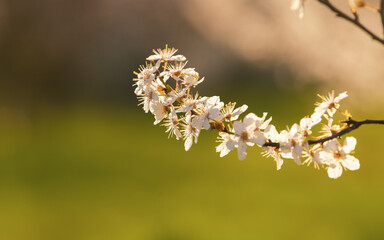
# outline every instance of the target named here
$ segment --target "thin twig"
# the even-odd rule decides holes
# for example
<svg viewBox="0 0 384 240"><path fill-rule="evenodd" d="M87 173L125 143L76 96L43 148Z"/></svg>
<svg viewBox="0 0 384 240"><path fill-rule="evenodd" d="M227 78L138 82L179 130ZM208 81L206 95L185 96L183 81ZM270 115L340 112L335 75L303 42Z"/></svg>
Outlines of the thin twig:
<svg viewBox="0 0 384 240"><path fill-rule="evenodd" d="M309 139L308 144L313 145L311 144L323 143L332 139L340 137L358 128L362 125L367 124L384 124L384 120L371 120L357 121L350 119L344 122L348 125L348 127L328 137L320 139L314 140L310 140Z"/></svg>
<svg viewBox="0 0 384 240"><path fill-rule="evenodd" d="M384 0L381 0L380 9L379 9L381 17L382 24L383 28L383 35L384 33Z"/></svg>
<svg viewBox="0 0 384 240"><path fill-rule="evenodd" d="M357 18L355 14L355 18L349 16L337 8L328 1L330 0L318 0L318 2L326 6L327 7L336 14L336 16L340 17L350 22L355 25L363 31L365 32L372 37L372 39L377 41L384 45L384 39L378 36L374 33L368 29L360 22L358 16ZM384 12L383 14L384 8L384 0L381 0L381 15L383 23L383 27L384 25Z"/></svg>
<svg viewBox="0 0 384 240"><path fill-rule="evenodd" d="M358 128L362 125L369 124L383 124L384 126L384 120L371 120L357 121L350 119L346 120L348 121L344 121L348 126L348 127L330 136L324 138L313 140L309 140L307 144L312 145L325 142L333 139L338 138ZM263 145L263 146L267 146L279 148L281 144L272 142L268 142Z"/></svg>

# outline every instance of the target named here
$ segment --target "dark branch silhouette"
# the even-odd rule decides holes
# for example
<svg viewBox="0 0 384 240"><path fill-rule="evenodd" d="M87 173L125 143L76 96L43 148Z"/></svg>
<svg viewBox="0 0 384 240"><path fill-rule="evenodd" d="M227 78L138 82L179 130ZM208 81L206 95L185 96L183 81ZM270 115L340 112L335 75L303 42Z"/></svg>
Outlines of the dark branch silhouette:
<svg viewBox="0 0 384 240"><path fill-rule="evenodd" d="M325 142L333 139L338 138L358 128L362 125L369 124L383 124L384 126L384 120L373 120L355 121L350 118L347 120L342 122L345 123L349 126L340 131L335 133L330 136L324 138L313 140L309 140L307 144L312 145ZM279 148L281 144L272 142L268 142L263 145L263 146L267 146Z"/></svg>
<svg viewBox="0 0 384 240"><path fill-rule="evenodd" d="M340 17L350 22L355 25L363 31L367 33L369 35L375 40L379 42L384 45L384 39L378 36L374 33L365 27L359 20L357 13L353 13L354 17L352 17L348 15L331 4L329 0L318 0L318 2L326 6L327 7L336 14L336 16ZM384 26L384 0L381 0L381 7L380 9L381 19L383 23L383 28Z"/></svg>
<svg viewBox="0 0 384 240"><path fill-rule="evenodd" d="M383 28L383 35L384 33L384 0L381 0L380 9L379 9L381 17L382 24Z"/></svg>

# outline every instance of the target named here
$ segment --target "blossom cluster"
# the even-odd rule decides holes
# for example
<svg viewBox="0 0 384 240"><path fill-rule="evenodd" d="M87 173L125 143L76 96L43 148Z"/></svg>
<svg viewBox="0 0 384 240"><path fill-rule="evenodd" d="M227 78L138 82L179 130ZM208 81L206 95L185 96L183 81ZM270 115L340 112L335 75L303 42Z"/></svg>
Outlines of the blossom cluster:
<svg viewBox="0 0 384 240"><path fill-rule="evenodd" d="M264 156L272 157L276 163L278 171L282 167L284 160L291 159L299 165L312 163L317 169L321 166L326 168L330 178L337 178L341 176L343 169L350 170L356 170L360 167L358 159L351 155L356 146L356 139L352 137L346 137L343 144L339 144L340 138L331 138L326 141L314 141L332 136L347 126L335 125L333 118L336 113L341 113L347 117L350 117L349 113L340 111L340 101L347 97L347 92L335 96L334 90L325 97L320 96L322 101L316 104L313 114L305 117L285 130L278 132L275 126L271 123L272 119L265 111L260 117L254 113L248 113L242 120L240 116L248 109L247 104L236 108L236 103L225 103L221 101L219 96L200 96L192 91L204 80L194 68L186 67L187 63L186 58L182 55L176 55L177 49L166 47L167 48L154 50L154 54L148 57L146 64L141 66L134 79L135 92L145 112L154 114L154 124L161 124L166 128L166 132L178 139L183 139L186 152L192 147L193 143L197 143L201 132L209 130L217 130L219 146L215 147L221 158L236 148L240 161L246 157L248 146L258 146L262 148ZM312 130L317 125L321 125L320 136L312 136Z"/></svg>

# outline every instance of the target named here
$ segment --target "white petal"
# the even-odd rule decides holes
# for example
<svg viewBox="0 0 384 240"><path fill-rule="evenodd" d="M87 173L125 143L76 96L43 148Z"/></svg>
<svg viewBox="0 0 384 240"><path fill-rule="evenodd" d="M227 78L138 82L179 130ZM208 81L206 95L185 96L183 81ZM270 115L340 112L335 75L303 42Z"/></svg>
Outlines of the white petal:
<svg viewBox="0 0 384 240"><path fill-rule="evenodd" d="M197 85L203 82L205 78L206 77L202 77L200 80L195 83L195 85Z"/></svg>
<svg viewBox="0 0 384 240"><path fill-rule="evenodd" d="M160 67L161 63L160 59L162 58L158 58L158 62L157 60L155 67L156 67L156 70ZM148 60L148 59L147 58L147 60Z"/></svg>
<svg viewBox="0 0 384 240"><path fill-rule="evenodd" d="M265 121L259 128L262 129L264 129L270 125L268 124L272 121L272 117L271 117Z"/></svg>
<svg viewBox="0 0 384 240"><path fill-rule="evenodd" d="M264 132L265 136L273 142L277 142L280 141L278 132L277 131L274 125L269 125L265 130Z"/></svg>
<svg viewBox="0 0 384 240"><path fill-rule="evenodd" d="M335 179L341 176L342 172L342 168L340 164L338 163L334 163L330 165L327 172L328 172L329 177Z"/></svg>
<svg viewBox="0 0 384 240"><path fill-rule="evenodd" d="M290 140L290 136L288 132L289 131L284 130L282 132L281 130L280 137L281 142L288 142Z"/></svg>
<svg viewBox="0 0 384 240"><path fill-rule="evenodd" d="M217 145L216 151L219 152L220 152L220 157L223 157L229 153L234 147L232 148L228 148L228 141L226 142L222 142L218 147Z"/></svg>
<svg viewBox="0 0 384 240"><path fill-rule="evenodd" d="M312 119L308 117L306 117L300 120L300 125L301 129L306 130L310 129L312 126Z"/></svg>
<svg viewBox="0 0 384 240"><path fill-rule="evenodd" d="M177 140L180 138L182 138L182 135L178 128L175 126L174 130L174 134L175 134Z"/></svg>
<svg viewBox="0 0 384 240"><path fill-rule="evenodd" d="M327 112L330 117L334 117L333 116L336 112L337 111L336 108L330 108L332 109L327 109Z"/></svg>
<svg viewBox="0 0 384 240"><path fill-rule="evenodd" d="M266 138L263 133L259 131L255 131L249 138L249 141L258 145L261 146L265 143L266 139Z"/></svg>
<svg viewBox="0 0 384 240"><path fill-rule="evenodd" d="M255 127L260 129L264 129L268 126L269 122L273 119L271 118L269 118L266 122L265 119L268 113L266 112L264 112L262 117L261 118L257 117L255 121Z"/></svg>
<svg viewBox="0 0 384 240"><path fill-rule="evenodd" d="M191 122L192 116L190 111L186 113L186 116L185 121L187 124L191 124Z"/></svg>
<svg viewBox="0 0 384 240"><path fill-rule="evenodd" d="M168 113L167 108L164 107L162 103L158 102L154 103L151 103L151 111L154 115L155 117L155 121L154 123L155 125L162 121L167 115Z"/></svg>
<svg viewBox="0 0 384 240"><path fill-rule="evenodd" d="M216 119L220 113L220 108L213 108L209 110L209 113L208 118L212 119Z"/></svg>
<svg viewBox="0 0 384 240"><path fill-rule="evenodd" d="M178 61L185 61L186 60L185 56L181 55L174 55L176 56L172 56L171 59L171 60Z"/></svg>
<svg viewBox="0 0 384 240"><path fill-rule="evenodd" d="M282 165L283 165L283 161L277 153L276 152L275 156L273 156L276 162L277 168L277 170L280 170Z"/></svg>
<svg viewBox="0 0 384 240"><path fill-rule="evenodd" d="M258 119L256 115L254 113L251 113L247 114L244 118L243 122L244 124L244 128L249 129L253 129L255 125L255 121Z"/></svg>
<svg viewBox="0 0 384 240"><path fill-rule="evenodd" d="M146 113L148 113L150 110L150 100L149 102L148 98L145 98L144 102L143 103L143 108Z"/></svg>
<svg viewBox="0 0 384 240"><path fill-rule="evenodd" d="M220 153L220 157L223 157L227 155L230 151L230 150L226 148L227 149L223 149Z"/></svg>
<svg viewBox="0 0 384 240"><path fill-rule="evenodd" d="M359 160L354 157L350 155L346 155L342 160L342 165L346 168L350 170L357 170L361 167L360 166Z"/></svg>
<svg viewBox="0 0 384 240"><path fill-rule="evenodd" d="M152 55L148 57L147 56L146 60L151 61L155 61L160 59L162 58L158 55Z"/></svg>
<svg viewBox="0 0 384 240"><path fill-rule="evenodd" d="M242 160L246 157L247 153L246 152L247 146L244 142L240 141L238 145L238 156L240 160Z"/></svg>
<svg viewBox="0 0 384 240"><path fill-rule="evenodd" d="M207 102L208 98L209 97L204 96L204 97L199 98L201 99L196 100L196 104L205 104Z"/></svg>
<svg viewBox="0 0 384 240"><path fill-rule="evenodd" d="M204 129L209 130L210 129L210 125L208 119L209 118L205 118L203 124Z"/></svg>
<svg viewBox="0 0 384 240"><path fill-rule="evenodd" d="M195 118L193 119L191 125L192 123L192 126L199 130L202 129L204 124L205 118L203 115L195 115Z"/></svg>
<svg viewBox="0 0 384 240"><path fill-rule="evenodd" d="M185 139L185 143L184 145L185 147L185 151L187 151L191 148L193 140L193 138L191 135L189 136Z"/></svg>
<svg viewBox="0 0 384 240"><path fill-rule="evenodd" d="M280 144L281 156L285 158L293 158L292 151L292 147L290 143L285 142L281 142Z"/></svg>
<svg viewBox="0 0 384 240"><path fill-rule="evenodd" d="M331 152L326 151L322 150L319 150L315 152L315 158L318 159L321 164L329 164L334 161L334 154Z"/></svg>
<svg viewBox="0 0 384 240"><path fill-rule="evenodd" d="M321 123L321 118L325 112L326 111L322 111L320 112L316 111L311 115L312 125L312 126L317 125L320 121Z"/></svg>
<svg viewBox="0 0 384 240"><path fill-rule="evenodd" d="M230 140L228 140L228 141L226 145L226 146L229 150L233 150L237 145L237 143L239 140L239 138L237 137L233 137L232 135Z"/></svg>
<svg viewBox="0 0 384 240"><path fill-rule="evenodd" d="M223 140L223 142L219 145L216 147L216 152L220 152L220 157L224 157L226 155L230 152L230 150L227 146L227 143L230 139L229 140L230 136L228 134L224 133L219 133L220 136Z"/></svg>
<svg viewBox="0 0 384 240"><path fill-rule="evenodd" d="M348 96L347 91L344 92L339 94L334 100L334 102L338 103L339 102L343 99L347 97Z"/></svg>
<svg viewBox="0 0 384 240"><path fill-rule="evenodd" d="M263 120L263 122L268 114L267 112L263 112L263 116L261 117Z"/></svg>
<svg viewBox="0 0 384 240"><path fill-rule="evenodd" d="M300 144L296 144L293 150L293 153L292 154L295 161L298 165L301 165L301 161L300 159L302 152L302 146Z"/></svg>
<svg viewBox="0 0 384 240"><path fill-rule="evenodd" d="M198 137L200 132L198 130L198 132L194 134L194 139L196 141L194 141L196 145L198 141Z"/></svg>
<svg viewBox="0 0 384 240"><path fill-rule="evenodd" d="M340 145L338 141L335 139L328 141L324 144L324 148L322 148L326 151L335 152L337 152Z"/></svg>
<svg viewBox="0 0 384 240"><path fill-rule="evenodd" d="M226 147L226 142L223 142L216 147L216 152L220 152L224 150Z"/></svg>
<svg viewBox="0 0 384 240"><path fill-rule="evenodd" d="M231 115L233 116L238 116L239 115L246 111L248 107L247 105L242 105L242 106L234 110ZM237 119L238 118L236 117L236 119L233 119L231 118L232 121Z"/></svg>
<svg viewBox="0 0 384 240"><path fill-rule="evenodd" d="M315 108L314 112L311 117L312 121L314 122L319 121L319 118L321 121L321 118L325 113L327 110L329 106L329 103L325 102L322 102L320 105Z"/></svg>
<svg viewBox="0 0 384 240"><path fill-rule="evenodd" d="M290 132L290 136L293 138L296 136L294 135L297 135L300 129L300 126L299 125L295 123L291 128L289 134Z"/></svg>
<svg viewBox="0 0 384 240"><path fill-rule="evenodd" d="M243 131L244 125L242 122L238 121L236 121L235 123L234 121L233 128L234 126L234 131L237 135L241 135Z"/></svg>
<svg viewBox="0 0 384 240"><path fill-rule="evenodd" d="M220 100L220 97L218 96L214 96L209 98L208 98L207 102L207 106L213 106L217 104Z"/></svg>
<svg viewBox="0 0 384 240"><path fill-rule="evenodd" d="M356 138L355 138L351 136L352 137L348 137L345 139L343 149L346 154L348 154L355 149L356 144L357 142Z"/></svg>

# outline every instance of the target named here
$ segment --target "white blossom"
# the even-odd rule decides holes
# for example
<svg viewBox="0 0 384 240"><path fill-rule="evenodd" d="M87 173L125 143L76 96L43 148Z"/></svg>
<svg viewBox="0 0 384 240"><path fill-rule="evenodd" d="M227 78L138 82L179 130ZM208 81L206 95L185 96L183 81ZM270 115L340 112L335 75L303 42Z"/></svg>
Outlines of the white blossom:
<svg viewBox="0 0 384 240"><path fill-rule="evenodd" d="M168 94L164 100L164 104L167 105L172 105L176 100L181 99L186 95L186 89L178 88L180 89L174 90L173 90Z"/></svg>
<svg viewBox="0 0 384 240"><path fill-rule="evenodd" d="M144 94L138 96L139 104L139 105L143 105L143 109L147 114L150 109L150 104L153 103L158 102L159 100L159 95L153 85L149 85L144 88Z"/></svg>
<svg viewBox="0 0 384 240"><path fill-rule="evenodd" d="M169 137L175 135L176 139L182 138L182 135L178 128L179 120L177 115L173 106L172 106L169 112L167 119L164 120L165 123L162 125L165 126L167 128L166 132L169 132Z"/></svg>
<svg viewBox="0 0 384 240"><path fill-rule="evenodd" d="M232 138L235 144L235 146L238 150L238 156L240 160L244 159L247 154L246 152L247 146L252 146L255 144L262 146L265 142L266 139L264 135L260 130L266 128L269 122L264 122L266 114L266 112L262 118L257 117L254 113L249 113L242 121L238 121L234 122L233 126L235 134Z"/></svg>
<svg viewBox="0 0 384 240"><path fill-rule="evenodd" d="M319 144L315 144L311 149L309 146L307 142L303 145L304 152L303 150L303 156L305 159L303 163L309 166L312 162L313 163L315 168L319 169L319 165L322 164L318 154L321 148L321 145Z"/></svg>
<svg viewBox="0 0 384 240"><path fill-rule="evenodd" d="M262 117L256 117L255 126L256 126L255 130L257 131L264 130L268 127L269 123L272 121L272 117L270 117L270 118L266 120L266 117L268 113L266 112L264 112Z"/></svg>
<svg viewBox="0 0 384 240"><path fill-rule="evenodd" d="M149 64L146 64L146 66L140 66L140 71L141 72L137 73L137 77L139 80L143 80L147 82L153 81L155 78L155 74L154 74L157 70L156 66L153 66Z"/></svg>
<svg viewBox="0 0 384 240"><path fill-rule="evenodd" d="M177 51L177 49L173 48L168 48L168 46L167 45L165 49L161 49L153 50L153 51L155 54L148 57L147 60L150 61L160 61L158 60L167 61L185 61L186 59L183 55L179 55L173 56Z"/></svg>
<svg viewBox="0 0 384 240"><path fill-rule="evenodd" d="M235 109L235 107L236 103L229 103L223 108L222 109L221 113L218 117L217 120L223 121L222 120L232 121L237 120L240 115L247 110L248 106L246 105L245 104L240 107Z"/></svg>
<svg viewBox="0 0 384 240"><path fill-rule="evenodd" d="M299 133L300 131L300 127L298 124L294 124L289 131L285 130L283 130L280 134L280 143L281 153L282 157L286 158L290 158L294 159L297 164L301 166L301 162L300 158L302 154L302 144L303 140L301 138Z"/></svg>
<svg viewBox="0 0 384 240"><path fill-rule="evenodd" d="M328 117L324 117L326 118L328 122L327 125L324 124L319 132L323 134L319 137L328 137L341 130L341 126L336 124L333 124L333 118Z"/></svg>
<svg viewBox="0 0 384 240"><path fill-rule="evenodd" d="M172 56L171 59L171 60L176 61L186 61L186 60L185 56L181 55L174 55L176 56Z"/></svg>
<svg viewBox="0 0 384 240"><path fill-rule="evenodd" d="M329 177L335 179L341 176L343 167L349 170L356 170L360 168L359 160L349 154L355 149L357 140L353 137L346 137L346 138L342 147L336 139L331 140L325 143L323 148L318 154L322 164L328 165L328 173Z"/></svg>
<svg viewBox="0 0 384 240"><path fill-rule="evenodd" d="M197 125L200 126L205 129L209 131L210 127L209 119L216 119L220 113L221 108L223 107L224 103L219 100L221 99L217 96L213 96L215 97L210 97L205 100L207 101L201 102L197 105L197 106L196 110L198 115L196 118L197 118Z"/></svg>
<svg viewBox="0 0 384 240"><path fill-rule="evenodd" d="M138 73L134 72L137 76L138 77L133 80L137 82L133 85L136 85L137 86L135 90L135 94L138 95L144 94L143 93L144 91L147 86L150 85L153 80L155 80L156 76L155 73L157 70L157 68L148 64L145 65L147 66L140 66L140 72Z"/></svg>
<svg viewBox="0 0 384 240"><path fill-rule="evenodd" d="M156 102L154 101L150 103L150 110L153 115L154 113L155 119L154 125L158 124L160 122L166 117L167 117L169 111L169 107L165 105L161 102Z"/></svg>
<svg viewBox="0 0 384 240"><path fill-rule="evenodd" d="M194 140L195 144L197 143L199 134L200 134L200 130L197 126L195 117L192 117L191 112L189 112L186 114L185 123L183 126L183 130L182 130L184 137L185 142L184 147L185 145L185 151L188 151L191 147Z"/></svg>
<svg viewBox="0 0 384 240"><path fill-rule="evenodd" d="M199 84L204 81L204 76L201 80L198 72L196 72L194 68L187 68L182 71L182 83L187 86L190 87L194 87L198 85Z"/></svg>
<svg viewBox="0 0 384 240"><path fill-rule="evenodd" d="M232 150L235 148L235 143L231 137L232 135L228 133L224 132L220 132L218 138L220 139L217 141L221 143L216 147L216 152L220 152L220 157L224 157L226 155Z"/></svg>
<svg viewBox="0 0 384 240"><path fill-rule="evenodd" d="M311 135L311 128L317 124L316 122L312 122L314 121L309 117L305 117L300 120L300 125L299 123L301 134L302 134L302 138L304 138L309 135Z"/></svg>
<svg viewBox="0 0 384 240"><path fill-rule="evenodd" d="M167 68L168 71L164 71L168 74L168 77L172 77L174 80L178 81L182 81L182 79L180 78L183 74L184 72L184 68L187 63L188 62L177 62L177 63L173 65L171 63Z"/></svg>
<svg viewBox="0 0 384 240"><path fill-rule="evenodd" d="M185 113L191 111L196 105L206 101L207 97L205 97L199 98L198 94L197 93L194 97L190 96L189 96L186 98L184 98L184 101L180 107L175 111L178 113L184 112Z"/></svg>
<svg viewBox="0 0 384 240"><path fill-rule="evenodd" d="M323 96L319 95L319 96L323 101L324 102L314 104L318 107L316 107L314 112L311 117L314 122L319 121L324 114L327 113L329 117L333 117L333 116L337 109L339 109L340 105L340 101L348 96L346 91L340 94L336 97L334 91L332 91L332 92L327 95L329 96Z"/></svg>

